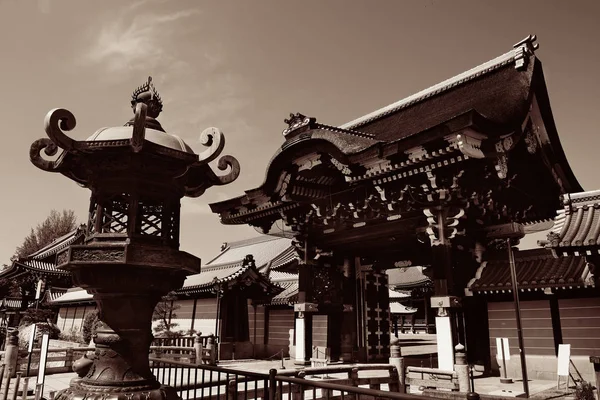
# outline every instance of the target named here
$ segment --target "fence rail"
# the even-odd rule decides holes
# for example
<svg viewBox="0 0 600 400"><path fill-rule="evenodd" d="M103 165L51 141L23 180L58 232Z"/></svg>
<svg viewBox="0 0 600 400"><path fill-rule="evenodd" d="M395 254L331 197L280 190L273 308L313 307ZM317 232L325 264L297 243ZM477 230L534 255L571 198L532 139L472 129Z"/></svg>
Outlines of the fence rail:
<svg viewBox="0 0 600 400"><path fill-rule="evenodd" d="M400 385L399 375L395 366L387 364L368 364L333 366L280 371L273 369L266 373L261 373L204 365L195 365L187 363L170 361L150 357L151 369L160 382L174 387L183 400L197 399L202 400L246 400L259 399L263 400L344 399L359 399L363 400L385 398L397 400L415 400L422 397L403 393L404 387ZM369 372L380 372L377 376L368 376ZM380 390L387 387L388 391Z"/></svg>

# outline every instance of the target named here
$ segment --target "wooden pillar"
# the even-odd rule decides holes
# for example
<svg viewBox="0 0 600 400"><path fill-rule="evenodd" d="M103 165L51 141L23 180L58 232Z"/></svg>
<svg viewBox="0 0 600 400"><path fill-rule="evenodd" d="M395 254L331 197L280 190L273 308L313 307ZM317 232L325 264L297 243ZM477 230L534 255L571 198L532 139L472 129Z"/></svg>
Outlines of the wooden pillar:
<svg viewBox="0 0 600 400"><path fill-rule="evenodd" d="M554 294L550 296L549 304L550 302L550 310L552 323L554 343L555 347L555 353L558 357L558 349L560 344L563 344L562 331L560 316L558 297Z"/></svg>
<svg viewBox="0 0 600 400"><path fill-rule="evenodd" d="M457 342L457 333L455 316L450 307L450 296L455 295L452 266L452 249L450 240L446 236L446 223L447 209L443 206L428 210L424 213L429 216L430 223L435 222L429 228L431 243L431 267L433 271L434 296L431 300L431 306L438 311L435 319L438 354L438 369L453 370L455 362L454 357L454 349Z"/></svg>
<svg viewBox="0 0 600 400"><path fill-rule="evenodd" d="M312 299L312 251L308 244L308 241L304 241L304 262L299 266L298 287L298 302L295 306L295 322L294 326L295 332L295 355L294 360L295 364L302 365L309 364L312 351L312 317L311 313L306 311L310 306L310 302Z"/></svg>
<svg viewBox="0 0 600 400"><path fill-rule="evenodd" d="M338 344L339 360L345 362L350 362L354 361L355 348L357 333L357 307L356 296L357 284L355 259L350 257L344 257L341 268L343 279L342 285L343 301L343 310L339 316L337 328L331 325L337 331L339 346ZM332 356L336 353L332 348Z"/></svg>

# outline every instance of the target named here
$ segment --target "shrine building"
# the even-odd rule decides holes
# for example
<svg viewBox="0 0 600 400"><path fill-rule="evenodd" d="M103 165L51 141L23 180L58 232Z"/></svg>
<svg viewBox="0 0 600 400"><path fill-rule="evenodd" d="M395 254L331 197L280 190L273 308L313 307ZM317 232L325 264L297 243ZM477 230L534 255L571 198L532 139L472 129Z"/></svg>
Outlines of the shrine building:
<svg viewBox="0 0 600 400"><path fill-rule="evenodd" d="M453 370L455 344L466 344L469 362L490 357L489 341L482 346L476 338L490 336L487 327L477 323L488 311L472 296L464 296L468 284L485 261L505 254L505 231L513 222L524 228L525 233L554 218L561 205L560 195L582 191L563 152L553 116L541 61L536 55L536 36L529 36L501 56L413 95L337 127L299 113L290 115L282 134L282 144L269 162L264 183L240 196L210 205L223 224L247 224L274 235L274 223L288 225L295 234L294 243L300 258L298 299L294 309L295 361L308 363L315 339L315 320L327 322L327 343L332 361L388 361L391 326L387 269L420 267L432 281L434 295L430 304L438 339L438 368Z"/></svg>

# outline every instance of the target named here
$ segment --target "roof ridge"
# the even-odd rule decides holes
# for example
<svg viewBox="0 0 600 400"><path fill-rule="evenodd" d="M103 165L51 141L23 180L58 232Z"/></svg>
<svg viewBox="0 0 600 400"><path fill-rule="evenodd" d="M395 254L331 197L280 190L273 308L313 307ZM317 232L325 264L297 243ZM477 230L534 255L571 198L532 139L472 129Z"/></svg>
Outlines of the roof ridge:
<svg viewBox="0 0 600 400"><path fill-rule="evenodd" d="M563 201L566 206L571 205L582 206L584 205L600 203L600 190L592 190L594 191L589 191L574 193L567 193L563 195Z"/></svg>
<svg viewBox="0 0 600 400"><path fill-rule="evenodd" d="M270 235L261 235L259 236L253 237L232 242L228 242L228 248L238 248L243 247L247 245L266 242L269 241L284 239L288 238L275 237Z"/></svg>
<svg viewBox="0 0 600 400"><path fill-rule="evenodd" d="M232 262L227 262L218 264L208 265L207 265L203 268L201 268L201 270L200 274L204 272L208 272L225 269L234 267L238 266L242 266L244 260L240 259Z"/></svg>
<svg viewBox="0 0 600 400"><path fill-rule="evenodd" d="M83 228L86 224L80 224L77 228L55 239L43 247L25 257L27 259L31 259L39 256L39 255L44 253L61 243L65 242L72 238L76 238L79 234L83 233Z"/></svg>
<svg viewBox="0 0 600 400"><path fill-rule="evenodd" d="M377 142L376 136L372 134L358 131L350 129L344 129L344 128L320 123L316 123L317 127L318 128L346 134L353 136L361 137L362 138L371 139Z"/></svg>
<svg viewBox="0 0 600 400"><path fill-rule="evenodd" d="M527 47L528 43L517 43L518 46L503 54L495 58L454 76L411 95L351 121L339 126L339 128L346 129L353 129L368 124L368 123L436 95L495 70L513 61L515 61L523 47Z"/></svg>

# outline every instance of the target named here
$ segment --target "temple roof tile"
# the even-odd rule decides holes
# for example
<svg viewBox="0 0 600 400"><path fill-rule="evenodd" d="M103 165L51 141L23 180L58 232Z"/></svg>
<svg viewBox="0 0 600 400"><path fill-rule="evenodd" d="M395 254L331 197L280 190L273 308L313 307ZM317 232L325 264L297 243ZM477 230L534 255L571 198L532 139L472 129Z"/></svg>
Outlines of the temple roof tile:
<svg viewBox="0 0 600 400"><path fill-rule="evenodd" d="M550 250L542 249L532 249L515 253L515 265L518 287L522 290L583 287L594 287L593 275L584 257L574 256L555 258ZM474 277L467 286L467 291L479 293L502 293L512 290L510 269L508 257L490 260L482 263Z"/></svg>

